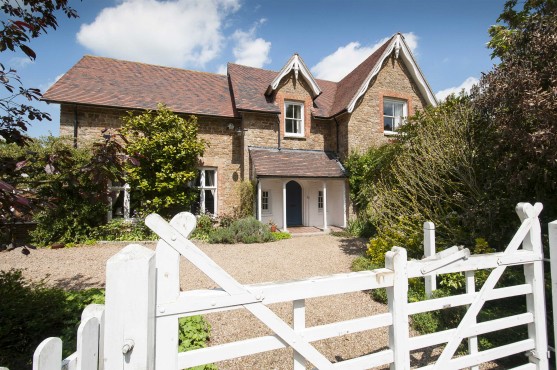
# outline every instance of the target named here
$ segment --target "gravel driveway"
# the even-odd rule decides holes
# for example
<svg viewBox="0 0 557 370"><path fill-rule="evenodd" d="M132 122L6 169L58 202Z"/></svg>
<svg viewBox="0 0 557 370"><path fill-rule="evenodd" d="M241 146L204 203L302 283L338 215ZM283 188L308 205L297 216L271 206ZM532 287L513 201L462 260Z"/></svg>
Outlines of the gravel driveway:
<svg viewBox="0 0 557 370"><path fill-rule="evenodd" d="M271 243L261 244L212 245L196 242L199 247L239 282L245 284L306 278L350 271L351 261L365 249L365 243L361 240L324 235L298 237ZM56 250L45 249L33 250L27 257L18 250L0 253L0 271L15 268L24 269L24 275L32 279L48 278L49 284L68 289L76 289L104 286L106 261L128 243L111 243ZM346 294L306 300L306 326L313 326L386 312L386 306L375 302L364 292ZM212 327L211 345L273 334L245 309L205 315ZM386 347L388 343L387 328L376 330L315 342L316 348L332 361L340 361L371 353ZM219 369L292 369L292 350L284 349L218 363ZM181 286L183 290L213 288L215 284L184 259L181 265ZM292 324L292 303L283 303L268 306L287 323ZM432 353L417 352L412 354L414 366L430 357ZM155 242L141 243L154 249Z"/></svg>

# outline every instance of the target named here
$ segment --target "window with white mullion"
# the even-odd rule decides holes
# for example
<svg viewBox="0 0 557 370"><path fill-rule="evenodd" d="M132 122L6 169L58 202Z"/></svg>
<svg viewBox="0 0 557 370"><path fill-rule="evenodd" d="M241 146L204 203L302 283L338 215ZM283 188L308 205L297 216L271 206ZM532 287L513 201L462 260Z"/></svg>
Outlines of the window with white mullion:
<svg viewBox="0 0 557 370"><path fill-rule="evenodd" d="M204 168L199 170L199 174L196 180L195 184L199 191L199 199L194 206L194 213L198 212L203 213L216 214L217 211L216 206L217 192L216 173L217 173L216 169L210 169Z"/></svg>
<svg viewBox="0 0 557 370"><path fill-rule="evenodd" d="M297 136L301 137L304 136L304 108L303 103L291 102L285 102L285 136Z"/></svg>
<svg viewBox="0 0 557 370"><path fill-rule="evenodd" d="M262 213L269 214L271 213L271 195L270 191L266 190L261 191L261 209Z"/></svg>
<svg viewBox="0 0 557 370"><path fill-rule="evenodd" d="M389 133L393 133L397 131L404 122L406 118L407 114L407 103L405 100L387 99L385 98L383 102L384 129L384 132Z"/></svg>
<svg viewBox="0 0 557 370"><path fill-rule="evenodd" d="M324 206L323 191L318 191L317 203L318 207L318 211L321 212L323 211Z"/></svg>

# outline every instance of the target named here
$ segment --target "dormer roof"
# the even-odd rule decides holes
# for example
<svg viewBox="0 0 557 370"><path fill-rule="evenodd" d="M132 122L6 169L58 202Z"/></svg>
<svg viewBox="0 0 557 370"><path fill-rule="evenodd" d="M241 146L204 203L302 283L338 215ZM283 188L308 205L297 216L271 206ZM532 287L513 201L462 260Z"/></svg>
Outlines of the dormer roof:
<svg viewBox="0 0 557 370"><path fill-rule="evenodd" d="M295 80L298 80L300 74L304 77L310 88L313 99L320 95L322 91L310 71L305 64L302 58L296 53L288 60L288 61L273 80L267 88L266 95L270 95L274 91L277 89L281 81L292 72L293 72Z"/></svg>

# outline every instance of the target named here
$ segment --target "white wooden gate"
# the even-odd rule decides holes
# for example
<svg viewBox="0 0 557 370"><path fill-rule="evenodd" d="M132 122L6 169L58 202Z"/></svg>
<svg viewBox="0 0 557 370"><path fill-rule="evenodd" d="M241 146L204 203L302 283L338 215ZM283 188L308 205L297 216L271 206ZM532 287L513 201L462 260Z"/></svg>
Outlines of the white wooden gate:
<svg viewBox="0 0 557 370"><path fill-rule="evenodd" d="M106 308L101 315L97 314L93 326L102 332L98 337L105 341L97 345L98 359L75 356L72 369L155 369L160 370L181 369L287 347L294 348L293 368L304 369L306 360L318 369L366 369L388 364L394 369L410 369L410 351L447 343L437 362L423 369L456 369L469 367L518 353L527 353L529 363L516 369L549 369L545 312L543 258L540 224L538 218L543 206L520 203L516 209L522 224L504 252L472 256L467 249L453 247L419 261L407 261L406 249L395 247L386 254L386 267L382 269L279 283L242 285L223 270L187 238L195 227L195 217L188 213L178 214L169 224L158 215L150 215L146 220L147 225L161 237L155 252L138 245L129 245L107 262ZM276 334L178 353L178 318L187 316L245 308ZM386 287L389 301L389 312L373 316L311 327L305 325L305 299ZM473 272L482 269L493 269L479 292L470 289L464 294L408 304L408 278L423 277L431 284L432 276L464 271L469 282L473 280ZM334 364L317 350L311 343L328 338L380 328L389 327L389 345L387 349ZM426 335L409 337L409 317L418 313L468 305L468 310L457 328ZM455 352L461 341L467 339L473 344L478 335L526 324L529 338L478 353L476 345L470 345L470 354L455 357ZM526 312L520 314L480 323L476 322L477 315L486 301L520 295L526 296ZM216 290L179 291L179 267L180 255L186 258L221 287ZM524 265L525 284L495 289L497 281L509 265ZM52 352L44 349L53 343L50 337L36 350L34 370L59 370L60 354L47 366L41 358L52 358ZM294 322L292 328L268 308L268 304L293 301ZM550 223L550 241L552 249L557 249L557 223ZM557 261L552 259L552 268L557 268Z"/></svg>

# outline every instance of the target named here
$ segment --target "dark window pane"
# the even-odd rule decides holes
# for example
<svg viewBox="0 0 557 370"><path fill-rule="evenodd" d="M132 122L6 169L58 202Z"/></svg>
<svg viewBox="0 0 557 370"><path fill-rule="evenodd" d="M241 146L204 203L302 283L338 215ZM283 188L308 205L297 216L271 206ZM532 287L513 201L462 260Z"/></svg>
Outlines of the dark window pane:
<svg viewBox="0 0 557 370"><path fill-rule="evenodd" d="M205 186L211 186L211 187L215 186L215 170L205 170Z"/></svg>
<svg viewBox="0 0 557 370"><path fill-rule="evenodd" d="M394 131L394 119L391 117L384 117L384 130L387 131Z"/></svg>
<svg viewBox="0 0 557 370"><path fill-rule="evenodd" d="M214 200L213 191L211 190L205 190L205 212L208 213L214 214L215 213L214 204Z"/></svg>
<svg viewBox="0 0 557 370"><path fill-rule="evenodd" d="M301 119L301 106L297 105L292 107L295 109L293 109L294 117L295 118L299 119L300 117Z"/></svg>
<svg viewBox="0 0 557 370"><path fill-rule="evenodd" d="M286 107L286 117L289 118L293 118L294 116L294 106L289 104L287 104Z"/></svg>
<svg viewBox="0 0 557 370"><path fill-rule="evenodd" d="M286 119L286 132L289 133L293 133L294 131L294 121L291 119Z"/></svg>

